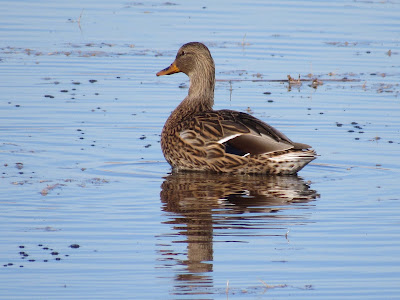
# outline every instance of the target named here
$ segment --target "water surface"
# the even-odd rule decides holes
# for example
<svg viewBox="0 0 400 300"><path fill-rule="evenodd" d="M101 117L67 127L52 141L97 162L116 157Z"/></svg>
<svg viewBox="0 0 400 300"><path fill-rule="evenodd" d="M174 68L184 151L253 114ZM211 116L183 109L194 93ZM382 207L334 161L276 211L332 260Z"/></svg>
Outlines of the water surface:
<svg viewBox="0 0 400 300"><path fill-rule="evenodd" d="M400 220L398 179L400 175L399 45L398 14L400 3L396 1L202 1L123 1L117 2L84 0L65 3L22 1L4 1L0 14L1 119L0 240L0 262L0 299L286 299L397 299L400 291ZM293 140L313 145L320 156L296 176L287 177L172 174L160 151L160 132L167 117L187 93L188 78L182 74L157 78L154 74L171 63L180 45L193 40L204 42L210 49L216 63L216 109L226 108L249 112L281 130ZM296 79L317 79L324 84L312 87L310 81L290 85L286 80L288 75Z"/></svg>

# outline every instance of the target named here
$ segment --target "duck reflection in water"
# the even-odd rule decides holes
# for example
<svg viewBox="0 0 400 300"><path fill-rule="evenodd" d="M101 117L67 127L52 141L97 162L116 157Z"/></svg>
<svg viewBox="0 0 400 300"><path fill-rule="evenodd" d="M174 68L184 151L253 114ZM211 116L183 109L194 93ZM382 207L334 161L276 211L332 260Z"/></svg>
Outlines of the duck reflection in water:
<svg viewBox="0 0 400 300"><path fill-rule="evenodd" d="M165 235L170 239L169 243L187 243L187 252L183 260L178 250L171 249L172 244L159 251L162 256L161 261L165 263L165 267L171 267L171 263L185 267L177 272L176 279L180 282L174 289L185 291L185 282L193 288L193 284L203 288L212 286L211 277L206 274L213 271L213 237L218 235L218 242L223 237L230 242L245 242L247 236L254 234L268 236L285 235L285 229L295 224L303 224L307 222L304 209L310 206L310 202L319 196L316 191L311 189L300 177L296 176L227 175L191 172L178 172L167 176L161 187L161 201L165 212L173 213L165 223L173 225L174 232ZM279 214L280 210L293 209L293 214Z"/></svg>

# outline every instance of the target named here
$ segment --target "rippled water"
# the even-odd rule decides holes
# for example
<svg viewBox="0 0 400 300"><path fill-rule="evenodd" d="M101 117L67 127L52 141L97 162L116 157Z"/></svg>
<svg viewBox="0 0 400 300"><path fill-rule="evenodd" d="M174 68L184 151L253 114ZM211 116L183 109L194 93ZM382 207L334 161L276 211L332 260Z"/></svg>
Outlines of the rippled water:
<svg viewBox="0 0 400 300"><path fill-rule="evenodd" d="M177 2L153 1L84 1L61 2L3 1L0 13L0 114L1 118L0 241L0 299L268 299L272 298L321 299L397 299L400 292L400 210L399 203L400 152L399 67L399 1L181 1ZM280 129L293 140L313 145L320 156L295 177L275 177L190 174L172 174L161 153L159 142L161 128L172 110L187 93L188 79L182 74L157 78L154 73L170 65L180 44L195 40L208 44L216 63L216 107L246 111ZM288 75L295 79L301 76L301 84L287 82ZM321 85L311 87L313 79L318 79Z"/></svg>

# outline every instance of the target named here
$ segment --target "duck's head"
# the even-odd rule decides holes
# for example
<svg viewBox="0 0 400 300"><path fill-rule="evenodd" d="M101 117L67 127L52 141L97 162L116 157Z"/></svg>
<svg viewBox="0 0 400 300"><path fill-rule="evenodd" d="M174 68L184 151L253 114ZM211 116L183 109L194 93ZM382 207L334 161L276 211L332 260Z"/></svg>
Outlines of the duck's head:
<svg viewBox="0 0 400 300"><path fill-rule="evenodd" d="M157 76L168 75L180 72L182 72L191 77L196 74L199 75L207 75L211 72L214 77L215 68L213 59L209 50L204 44L197 42L189 42L191 43L184 44L178 51L175 59L173 63L168 67L160 71L156 74Z"/></svg>

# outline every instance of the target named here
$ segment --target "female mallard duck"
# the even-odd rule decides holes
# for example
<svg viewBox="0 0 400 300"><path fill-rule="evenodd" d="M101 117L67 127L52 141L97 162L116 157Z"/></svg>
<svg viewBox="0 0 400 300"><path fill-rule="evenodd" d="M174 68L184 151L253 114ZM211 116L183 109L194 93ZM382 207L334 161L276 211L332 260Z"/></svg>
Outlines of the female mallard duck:
<svg viewBox="0 0 400 300"><path fill-rule="evenodd" d="M156 76L167 75L182 72L190 77L190 85L188 95L171 114L164 126L161 136L161 145L164 156L174 170L210 171L215 172L242 173L275 174L294 174L315 158L316 154L309 145L293 142L281 132L269 125L246 113L229 110L213 110L215 78L215 68L213 59L207 47L201 43L191 42L182 46L177 53L175 61L168 67L158 72Z"/></svg>

